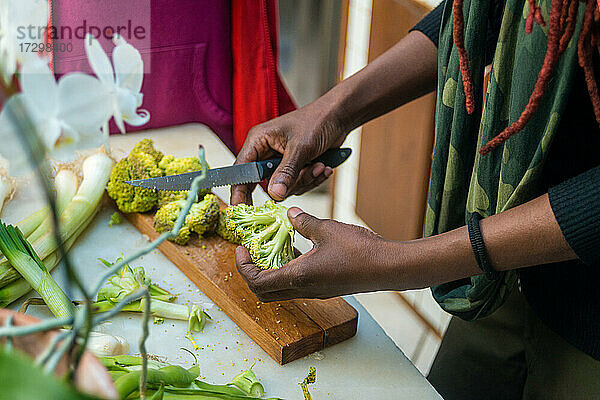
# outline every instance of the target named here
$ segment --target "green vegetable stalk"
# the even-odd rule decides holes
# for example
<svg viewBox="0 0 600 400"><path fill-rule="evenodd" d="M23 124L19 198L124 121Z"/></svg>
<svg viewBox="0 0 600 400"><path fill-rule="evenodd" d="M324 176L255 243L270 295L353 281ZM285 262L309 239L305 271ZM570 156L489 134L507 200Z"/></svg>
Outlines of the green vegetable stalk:
<svg viewBox="0 0 600 400"><path fill-rule="evenodd" d="M81 232L80 228L86 226L92 216L96 213L104 192L104 187L109 178L113 162L106 154L100 152L87 157L82 164L83 180L76 193L60 215L59 222L60 234L64 243L74 236L76 232ZM39 258L43 260L57 250L57 246L54 233L52 229L44 230L36 240L31 242L32 247ZM31 235L36 235L44 223L42 223ZM0 264L1 269L11 264L7 262ZM13 279L2 283L6 284L19 278L13 275Z"/></svg>
<svg viewBox="0 0 600 400"><path fill-rule="evenodd" d="M51 276L49 271L19 230L13 226L4 224L0 222L0 250L15 268L33 288L37 291L56 317L69 317L73 315L74 311L74 306L61 288Z"/></svg>
<svg viewBox="0 0 600 400"><path fill-rule="evenodd" d="M10 283L0 289L0 308L4 308L29 292L32 288L30 284L19 274L19 278L17 280ZM60 251L57 249L50 255L43 260L44 263L49 273L60 263L61 257ZM65 250L68 251L73 245L81 233L89 224L96 214L94 212L87 221L74 232L73 236L68 239L64 244ZM17 274L19 273L15 270Z"/></svg>
<svg viewBox="0 0 600 400"><path fill-rule="evenodd" d="M187 305L171 303L177 298L169 292L152 283L142 267L131 268L127 263L119 272L108 279L109 285L100 289L96 300L92 305L92 312L97 313L108 311L125 298L143 287L148 287L150 295L150 314L156 317L179 320L187 320L191 332L202 331L207 319L211 319L209 315L196 306L192 306L191 312ZM121 310L127 312L144 312L146 299L141 299L127 305ZM109 268L114 265L104 260L100 260Z"/></svg>
<svg viewBox="0 0 600 400"><path fill-rule="evenodd" d="M200 371L197 365L187 370L183 368L162 363L152 360L148 360L149 370L147 385L150 390L146 391L146 396L157 396L151 398L180 400L209 399L240 400L260 399L264 393L264 389L254 374L251 370L245 371L235 377L233 381L248 389L248 392L237 387L233 383L226 385L216 385L207 383L197 379ZM140 357L130 356L115 356L111 357L101 357L100 360L109 371L122 398L135 398L139 374L142 361ZM275 397L268 400L277 400Z"/></svg>
<svg viewBox="0 0 600 400"><path fill-rule="evenodd" d="M199 367L196 365L187 370L179 366L171 365L158 369L148 368L147 375L147 385L152 385L161 384L184 388L190 386L199 375L200 371ZM132 371L118 378L115 382L115 387L122 399L126 399L127 397L138 389L141 371Z"/></svg>
<svg viewBox="0 0 600 400"><path fill-rule="evenodd" d="M46 233L52 231L53 227L52 217L50 208L46 206L17 223L16 226L20 229L24 236L30 243L34 243ZM78 178L70 169L61 169L56 176L54 182L56 193L56 202L57 212L60 216L76 194L78 187ZM10 264L5 258L0 263L0 288L19 279L20 275Z"/></svg>
<svg viewBox="0 0 600 400"><path fill-rule="evenodd" d="M243 391L247 394L256 397L262 397L265 392L264 388L256 376L252 369L254 365L249 369L239 374L233 378L231 384L237 387Z"/></svg>

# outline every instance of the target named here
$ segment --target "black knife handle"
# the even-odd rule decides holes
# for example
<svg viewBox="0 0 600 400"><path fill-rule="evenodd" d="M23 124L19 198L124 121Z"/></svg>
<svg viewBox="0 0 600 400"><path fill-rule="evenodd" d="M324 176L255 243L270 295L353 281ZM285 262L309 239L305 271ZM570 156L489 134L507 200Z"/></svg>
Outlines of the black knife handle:
<svg viewBox="0 0 600 400"><path fill-rule="evenodd" d="M320 156L313 160L310 164L321 162L326 166L334 169L348 159L352 152L351 148L336 148L328 150ZM260 176L263 180L270 178L280 163L281 163L282 157L261 161L256 163L259 170Z"/></svg>

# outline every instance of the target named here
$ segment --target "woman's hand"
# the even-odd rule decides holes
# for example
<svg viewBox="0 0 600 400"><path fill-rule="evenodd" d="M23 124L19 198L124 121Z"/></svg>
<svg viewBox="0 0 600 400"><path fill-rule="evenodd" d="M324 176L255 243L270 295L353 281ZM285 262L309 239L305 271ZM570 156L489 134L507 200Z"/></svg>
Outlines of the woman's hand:
<svg viewBox="0 0 600 400"><path fill-rule="evenodd" d="M325 219L319 219L303 212L298 208L290 208L288 215L296 231L309 239L314 243L313 249L293 260L281 269L263 270L254 265L247 250L240 245L236 250L236 263L239 271L251 289L261 301L267 302L285 300L295 298L326 298L353 293L378 290L389 289L392 281L384 266L390 263L385 262L387 241L369 230L356 226Z"/></svg>
<svg viewBox="0 0 600 400"><path fill-rule="evenodd" d="M282 200L293 194L301 194L317 186L323 182L333 173L332 169L321 163L305 166L312 160L331 148L340 146L346 137L345 132L335 118L325 111L325 105L319 104L324 101L318 100L302 108L256 126L251 129L245 142L235 162L237 164L263 160L274 157L279 154L283 154L282 161L269 181L268 192L271 197L276 200ZM255 184L232 186L230 203L235 204L244 203L251 204L252 199L251 195Z"/></svg>

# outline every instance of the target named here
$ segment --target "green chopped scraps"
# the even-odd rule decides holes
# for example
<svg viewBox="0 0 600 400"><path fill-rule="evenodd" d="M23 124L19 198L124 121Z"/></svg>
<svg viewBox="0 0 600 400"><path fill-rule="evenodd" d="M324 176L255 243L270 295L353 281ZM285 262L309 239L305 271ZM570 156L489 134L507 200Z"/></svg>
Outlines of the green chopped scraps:
<svg viewBox="0 0 600 400"><path fill-rule="evenodd" d="M308 384L310 384L315 383L316 379L316 368L311 366L309 372L309 373L302 383L298 384L301 386L304 396L305 400L311 400L312 398L309 392L308 388Z"/></svg>
<svg viewBox="0 0 600 400"><path fill-rule="evenodd" d="M185 338L189 340L193 346L195 352L196 351L199 349L199 348L197 344L190 331L187 331L185 335Z"/></svg>
<svg viewBox="0 0 600 400"><path fill-rule="evenodd" d="M210 320L212 319L209 314L202 310L197 306L193 304L190 314L188 326L188 332L202 332L206 323L206 319Z"/></svg>
<svg viewBox="0 0 600 400"><path fill-rule="evenodd" d="M262 397L265 392L263 385L259 381L252 369L256 362L248 369L249 370L244 371L233 378L230 384L236 386L247 394L251 396L258 397Z"/></svg>
<svg viewBox="0 0 600 400"><path fill-rule="evenodd" d="M118 225L122 224L122 219L121 215L117 212L114 212L111 217L109 223L109 227L111 227L114 225Z"/></svg>
<svg viewBox="0 0 600 400"><path fill-rule="evenodd" d="M164 322L164 318L160 317L154 317L154 319L153 324L158 325L163 324Z"/></svg>

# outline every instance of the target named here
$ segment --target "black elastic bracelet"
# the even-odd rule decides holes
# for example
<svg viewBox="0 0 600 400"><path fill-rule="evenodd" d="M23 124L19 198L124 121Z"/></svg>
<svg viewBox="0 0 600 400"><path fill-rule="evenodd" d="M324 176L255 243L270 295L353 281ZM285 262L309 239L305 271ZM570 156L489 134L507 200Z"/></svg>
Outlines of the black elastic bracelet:
<svg viewBox="0 0 600 400"><path fill-rule="evenodd" d="M488 279L493 280L497 280L500 274L491 267L481 232L480 227L480 220L482 217L479 213L475 212L469 217L468 224L468 230L470 242L479 268L483 271Z"/></svg>

